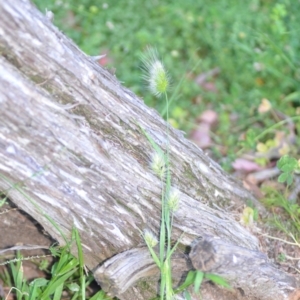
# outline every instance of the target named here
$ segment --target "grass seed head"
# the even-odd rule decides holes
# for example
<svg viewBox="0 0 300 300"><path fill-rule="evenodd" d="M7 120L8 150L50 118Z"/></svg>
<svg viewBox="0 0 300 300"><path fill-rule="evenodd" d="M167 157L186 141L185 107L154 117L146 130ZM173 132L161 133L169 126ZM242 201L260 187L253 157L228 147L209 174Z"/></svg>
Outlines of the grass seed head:
<svg viewBox="0 0 300 300"><path fill-rule="evenodd" d="M146 54L142 57L144 74L144 78L146 81L152 94L158 97L166 93L170 85L169 76L162 62L159 60L158 55L156 50L152 48L148 48Z"/></svg>
<svg viewBox="0 0 300 300"><path fill-rule="evenodd" d="M174 211L173 212L177 210L179 206L180 195L178 190L174 188L172 188L169 195L168 200L168 204L170 211Z"/></svg>
<svg viewBox="0 0 300 300"><path fill-rule="evenodd" d="M144 237L145 241L151 248L155 247L158 243L158 241L154 234L149 230L145 230L144 233Z"/></svg>
<svg viewBox="0 0 300 300"><path fill-rule="evenodd" d="M151 168L157 176L161 179L162 179L165 177L166 173L166 163L164 154L156 152L155 152L152 157L151 164Z"/></svg>

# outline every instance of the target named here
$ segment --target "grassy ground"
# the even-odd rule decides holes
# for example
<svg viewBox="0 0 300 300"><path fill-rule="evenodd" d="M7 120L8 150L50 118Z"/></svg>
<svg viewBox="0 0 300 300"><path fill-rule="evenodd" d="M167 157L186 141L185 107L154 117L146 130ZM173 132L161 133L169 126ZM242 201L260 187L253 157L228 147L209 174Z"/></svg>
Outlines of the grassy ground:
<svg viewBox="0 0 300 300"><path fill-rule="evenodd" d="M172 125L189 133L199 125L199 117L207 109L216 112L218 121L211 133L213 141L209 148L211 154L228 170L232 170L231 162L242 153L264 153L275 148L278 138L279 130L288 135L293 130L294 138L278 156L256 157L255 162L265 169L276 162L282 154L288 154L291 160L285 161L280 165L282 173L281 182L285 183L297 174L300 142L298 135L300 124L298 117L300 113L300 84L299 57L300 49L299 30L300 2L292 0L279 1L263 0L242 1L236 0L195 1L189 0L177 2L169 0L132 1L72 0L33 0L43 13L46 8L54 13L54 23L80 47L87 55L97 55L106 53L106 57L99 62L108 68L115 69L117 78L127 87L143 98L147 104L162 112L164 108L164 103L151 95L141 78L141 55L149 45L155 46L172 78L174 91L181 79L185 79L170 106L170 121ZM282 186L276 185L273 189L264 191L265 203L273 209L281 207L275 211L278 216L274 223L288 234L292 233L297 243L300 224L300 209L297 201L287 202L288 193L286 189L282 193ZM266 103L273 108L265 113L258 112ZM287 120L293 120L293 129L287 127ZM270 130L281 121L282 125ZM207 72L213 71L214 75L209 76ZM200 78L204 78L203 82L199 83Z"/></svg>
<svg viewBox="0 0 300 300"><path fill-rule="evenodd" d="M173 125L188 132L195 127L195 119L207 108L217 111L219 121L214 140L215 150L220 156L229 155L237 151L237 140L240 134L251 128L257 133L275 122L273 118L260 117L257 113L257 108L263 98L269 99L273 107L288 115L295 115L300 102L299 85L299 31L297 22L300 9L299 1L254 1L220 0L209 2L203 0L178 2L170 1L114 1L74 0L57 1L49 0L34 0L42 12L47 8L55 13L54 23L80 46L82 50L90 55L107 54L107 59L101 62L105 65L116 69L116 75L123 84L145 99L147 104L162 112L163 104L150 95L141 79L140 64L140 55L148 45L156 47L172 77L174 89L183 77L185 80L170 108L170 117ZM207 78L208 84L204 86L195 82L196 77L216 68L220 71L214 78ZM220 144L227 151L220 151ZM234 134L228 136L228 129Z"/></svg>

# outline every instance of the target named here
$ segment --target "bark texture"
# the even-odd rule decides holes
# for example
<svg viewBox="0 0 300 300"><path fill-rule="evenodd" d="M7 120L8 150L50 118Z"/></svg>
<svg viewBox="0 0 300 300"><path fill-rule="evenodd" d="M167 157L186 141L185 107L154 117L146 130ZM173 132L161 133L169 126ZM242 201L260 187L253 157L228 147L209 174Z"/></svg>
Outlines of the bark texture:
<svg viewBox="0 0 300 300"><path fill-rule="evenodd" d="M20 208L32 216L56 239L63 244L64 238L69 239L73 225L79 230L87 266L98 274L96 266L122 252L136 249L144 245L140 230L149 229L155 233L159 232L161 183L149 166L154 151L142 131L141 126L164 151L167 146L167 125L157 112L145 106L142 100L121 85L116 78L83 53L52 24L47 18L26 0L21 1L0 1L0 188ZM180 191L180 206L174 217L174 242L184 232L179 248L186 252L194 239L205 234L218 237L227 244L243 247L255 252L260 250L258 240L231 216L230 211L238 211L250 199L263 214L265 210L254 197L210 159L196 146L185 138L181 132L170 129L170 155L173 187ZM152 290L156 291L157 276L147 290L138 285L120 294L118 285L112 288L121 299L145 299ZM287 293L263 299L285 299L297 288L294 282ZM206 299L233 299L222 297L227 293L216 287L217 295ZM183 268L174 272L179 279L187 270ZM255 299L255 287L249 287L251 299ZM203 287L203 293L210 290L208 285Z"/></svg>

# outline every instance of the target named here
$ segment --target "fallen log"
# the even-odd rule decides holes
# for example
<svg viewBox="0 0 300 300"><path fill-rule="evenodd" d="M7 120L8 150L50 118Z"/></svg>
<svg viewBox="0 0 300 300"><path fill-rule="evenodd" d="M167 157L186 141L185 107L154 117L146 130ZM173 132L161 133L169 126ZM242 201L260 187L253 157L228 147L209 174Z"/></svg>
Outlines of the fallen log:
<svg viewBox="0 0 300 300"><path fill-rule="evenodd" d="M270 262L266 255L258 251L250 250L246 248L233 245L217 237L204 235L193 242L189 254L181 253L177 253L173 258L172 263L173 273L178 276L174 278L176 286L182 281L182 275L193 269L221 276L228 282L234 291L227 291L228 299L266 299L298 299L300 295L294 288L297 284L296 278L278 269L274 264ZM94 271L95 278L102 287L107 291L109 296L118 296L121 300L128 288L136 282L144 278L154 277L159 275L159 270L146 247L142 247L129 250L121 253L104 262L101 266Z"/></svg>

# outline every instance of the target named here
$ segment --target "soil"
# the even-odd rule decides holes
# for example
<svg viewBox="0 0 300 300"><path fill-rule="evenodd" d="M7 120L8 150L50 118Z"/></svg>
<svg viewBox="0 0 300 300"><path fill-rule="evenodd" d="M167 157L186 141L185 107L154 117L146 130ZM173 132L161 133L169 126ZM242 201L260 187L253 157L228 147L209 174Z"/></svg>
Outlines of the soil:
<svg viewBox="0 0 300 300"><path fill-rule="evenodd" d="M16 250L1 252L2 250L17 246L21 249L20 252L23 257L36 257L29 260L23 260L22 265L23 265L24 277L30 280L40 277L44 277L46 276L45 272L41 271L39 267L40 260L47 259L50 264L52 260L48 248L55 242L42 228L38 223L27 214L15 207L11 202L7 201L0 209L0 264L16 257ZM10 287L6 287L2 277L5 273L5 269L8 270L7 266L0 265L0 299L5 297L9 292ZM36 246L44 246L44 249L21 250L25 247L30 247L34 248Z"/></svg>

